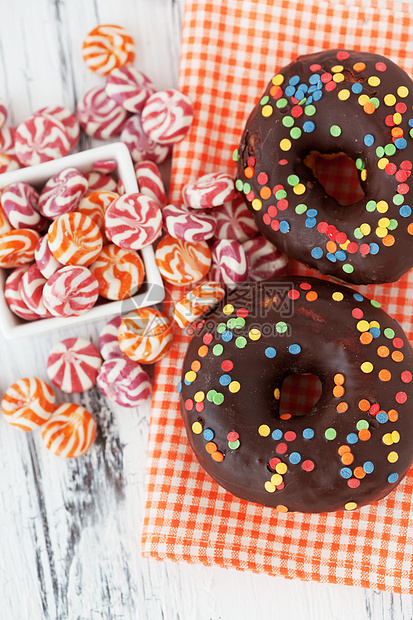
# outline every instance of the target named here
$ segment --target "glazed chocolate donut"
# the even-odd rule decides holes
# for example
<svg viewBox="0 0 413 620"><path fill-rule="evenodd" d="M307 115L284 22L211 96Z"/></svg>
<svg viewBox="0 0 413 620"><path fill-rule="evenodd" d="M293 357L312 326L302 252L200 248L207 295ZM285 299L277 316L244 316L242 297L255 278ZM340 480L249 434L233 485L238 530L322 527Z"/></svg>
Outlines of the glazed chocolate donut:
<svg viewBox="0 0 413 620"><path fill-rule="evenodd" d="M412 371L413 351L401 327L373 302L347 287L311 278L293 277L254 285L232 292L211 315L197 325L184 362L180 396L181 410L189 441L200 463L218 484L240 498L275 508L280 512L295 511L315 513L357 508L383 498L400 482L413 461L413 416L410 408L413 395ZM306 415L280 414L279 403L281 386L287 375L311 373L321 380L322 392L318 401Z"/></svg>
<svg viewBox="0 0 413 620"><path fill-rule="evenodd" d="M376 54L339 50L331 50L300 57L273 77L247 121L239 148L233 154L238 164L236 186L243 194L263 235L289 256L324 273L352 283L375 283L395 281L413 266L413 220L410 190L413 155L413 82L404 71L388 59ZM364 198L351 205L343 206L327 193L313 173L315 158L320 155L333 157L344 153L355 162Z"/></svg>

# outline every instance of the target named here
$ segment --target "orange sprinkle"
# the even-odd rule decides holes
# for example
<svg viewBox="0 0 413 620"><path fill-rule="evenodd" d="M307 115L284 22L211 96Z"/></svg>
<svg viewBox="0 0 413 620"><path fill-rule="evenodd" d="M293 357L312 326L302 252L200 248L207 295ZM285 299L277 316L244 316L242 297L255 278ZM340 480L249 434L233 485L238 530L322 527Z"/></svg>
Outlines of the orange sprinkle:
<svg viewBox="0 0 413 620"><path fill-rule="evenodd" d="M409 234L412 235L413 235L413 223L411 223L409 224L407 229Z"/></svg>
<svg viewBox="0 0 413 620"><path fill-rule="evenodd" d="M255 173L255 169L252 167L249 166L244 169L244 173L245 177L249 179L253 178Z"/></svg>
<svg viewBox="0 0 413 620"><path fill-rule="evenodd" d="M221 452L217 451L216 451L211 454L212 459L217 462L221 462L224 460L224 456Z"/></svg>
<svg viewBox="0 0 413 620"><path fill-rule="evenodd" d="M336 385L333 390L333 394L334 396L339 398L343 396L345 392L345 390L342 386L338 385L338 386Z"/></svg>
<svg viewBox="0 0 413 620"><path fill-rule="evenodd" d="M374 103L373 103L370 101L368 101L364 106L363 108L365 112L365 113L370 114L370 115L374 113L376 108L375 107Z"/></svg>
<svg viewBox="0 0 413 620"><path fill-rule="evenodd" d="M343 374L339 373L337 373L334 377L334 383L337 385L343 385L345 382L345 378Z"/></svg>
<svg viewBox="0 0 413 620"><path fill-rule="evenodd" d="M198 350L198 355L201 357L205 357L208 353L208 349L207 345L202 345Z"/></svg>
<svg viewBox="0 0 413 620"><path fill-rule="evenodd" d="M379 346L377 350L378 355L383 358L387 357L389 354L389 350L387 346Z"/></svg>
<svg viewBox="0 0 413 620"><path fill-rule="evenodd" d="M347 445L343 445L339 447L338 452L341 457L344 454L351 452L351 448Z"/></svg>
<svg viewBox="0 0 413 620"><path fill-rule="evenodd" d="M362 344L367 345L373 340L373 337L371 333L369 332L363 332L360 337L360 340Z"/></svg>
<svg viewBox="0 0 413 620"><path fill-rule="evenodd" d="M359 72L363 71L364 70L366 66L364 62L358 62L353 65L353 67L354 71Z"/></svg>
<svg viewBox="0 0 413 620"><path fill-rule="evenodd" d="M262 187L260 191L260 195L262 199L267 199L271 197L271 191L269 187L265 186L263 187Z"/></svg>
<svg viewBox="0 0 413 620"><path fill-rule="evenodd" d="M286 513L288 512L288 508L286 506L282 505L278 505L277 507L276 505L276 510L281 513Z"/></svg>
<svg viewBox="0 0 413 620"><path fill-rule="evenodd" d="M198 372L199 371L201 367L201 362L200 364L199 360L194 360L191 365L191 369L196 372Z"/></svg>
<svg viewBox="0 0 413 620"><path fill-rule="evenodd" d="M313 290L309 291L308 292L306 295L306 300L310 302L311 302L315 301L318 297L318 293L315 291L311 291Z"/></svg>
<svg viewBox="0 0 413 620"><path fill-rule="evenodd" d="M391 355L392 359L396 362L400 362L403 361L404 357L404 354L400 351L393 351Z"/></svg>
<svg viewBox="0 0 413 620"><path fill-rule="evenodd" d="M402 137L403 135L403 129L400 127L393 127L391 131L392 136L395 138Z"/></svg>
<svg viewBox="0 0 413 620"><path fill-rule="evenodd" d="M365 411L365 412L369 410L371 405L369 401L366 399L361 399L358 404L358 406L361 411Z"/></svg>
<svg viewBox="0 0 413 620"><path fill-rule="evenodd" d="M391 247L395 242L395 239L393 235L389 234L387 234L382 240L383 244L387 247Z"/></svg>
<svg viewBox="0 0 413 620"><path fill-rule="evenodd" d="M337 251L337 244L334 242L330 240L329 240L326 245L327 252L334 253Z"/></svg>
<svg viewBox="0 0 413 620"><path fill-rule="evenodd" d="M285 414L280 415L280 419L284 420L288 420L292 417L291 414L287 413Z"/></svg>
<svg viewBox="0 0 413 620"><path fill-rule="evenodd" d="M389 421L394 422L398 420L398 413L396 410L392 409L388 412Z"/></svg>
<svg viewBox="0 0 413 620"><path fill-rule="evenodd" d="M217 445L213 442L208 442L205 446L205 450L210 454L212 454L217 451Z"/></svg>
<svg viewBox="0 0 413 620"><path fill-rule="evenodd" d="M370 439L371 435L370 431L367 429L361 429L358 434L359 439L362 441L367 441Z"/></svg>
<svg viewBox="0 0 413 620"><path fill-rule="evenodd" d="M385 381L389 381L391 378L391 373L387 369L383 369L379 371L379 376L380 380Z"/></svg>
<svg viewBox="0 0 413 620"><path fill-rule="evenodd" d="M274 98L281 90L280 86L276 85L273 85L270 90L270 93Z"/></svg>
<svg viewBox="0 0 413 620"><path fill-rule="evenodd" d="M343 454L341 458L342 462L344 465L348 465L352 464L354 460L354 456L350 453L352 452L348 452L344 454Z"/></svg>
<svg viewBox="0 0 413 620"><path fill-rule="evenodd" d="M336 410L339 413L343 413L348 410L348 405L345 401L341 402L337 405Z"/></svg>
<svg viewBox="0 0 413 620"><path fill-rule="evenodd" d="M366 473L362 467L356 467L354 470L354 476L359 479L361 479L365 477Z"/></svg>

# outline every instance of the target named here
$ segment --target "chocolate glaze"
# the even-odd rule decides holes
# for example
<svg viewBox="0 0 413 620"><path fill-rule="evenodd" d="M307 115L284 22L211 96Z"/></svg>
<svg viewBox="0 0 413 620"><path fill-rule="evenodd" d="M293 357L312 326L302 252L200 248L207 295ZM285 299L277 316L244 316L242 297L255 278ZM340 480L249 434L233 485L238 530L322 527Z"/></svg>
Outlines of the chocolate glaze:
<svg viewBox="0 0 413 620"><path fill-rule="evenodd" d="M413 82L404 71L388 59L376 54L337 50L330 50L301 57L280 71L271 81L247 121L238 150L233 156L238 162L236 187L241 190L262 234L289 256L322 272L352 283L378 283L395 281L413 266L413 218L410 174L413 160L413 141L410 135L412 119ZM343 152L364 168L358 174L365 197L353 205L343 206L327 194L304 161L311 151L327 154ZM349 250L337 243L338 254L325 248L328 241L335 240L338 232L342 233L341 237L353 244ZM281 204L274 194L276 186L281 186L286 193ZM299 178L299 194L289 182L292 174ZM372 231L360 236L359 227L366 223ZM296 206L305 204L307 212L295 213ZM306 218L309 209L318 211L314 218ZM316 259L310 252L317 247L316 253L323 255ZM270 189L262 194L263 186ZM298 94L299 102L292 93Z"/></svg>
<svg viewBox="0 0 413 620"><path fill-rule="evenodd" d="M238 497L280 510L316 513L356 508L383 498L400 482L413 461L413 419L410 400L413 396L411 374L413 351L400 325L368 299L344 286L310 278L288 277L269 283L258 283L233 292L197 327L184 361L181 392L181 410L189 441L200 463L216 482ZM295 373L312 373L321 380L322 396L307 415L281 419L275 389L280 388L285 377ZM281 468L282 489L271 488L268 483L276 473L274 457L284 464ZM350 451L354 461L346 465L341 458ZM216 451L220 461L216 462L207 450ZM343 390L333 393L338 384Z"/></svg>

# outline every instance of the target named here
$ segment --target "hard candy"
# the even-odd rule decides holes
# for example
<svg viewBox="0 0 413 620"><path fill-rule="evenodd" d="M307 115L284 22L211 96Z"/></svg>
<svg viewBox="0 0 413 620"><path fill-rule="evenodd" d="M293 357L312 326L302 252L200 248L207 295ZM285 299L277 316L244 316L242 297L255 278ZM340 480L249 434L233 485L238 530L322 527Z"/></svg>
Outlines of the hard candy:
<svg viewBox="0 0 413 620"><path fill-rule="evenodd" d="M39 316L34 312L28 308L27 304L22 299L20 291L20 282L25 272L29 269L29 265L24 265L13 270L13 271L6 279L4 287L4 294L6 302L11 312L23 319L29 321L38 320Z"/></svg>
<svg viewBox="0 0 413 620"><path fill-rule="evenodd" d="M231 201L226 202L221 206L214 209L213 214L216 220L216 228L214 237L218 239L232 239L242 243L254 237L258 234L258 229L255 223L253 216L248 209L242 197L238 196Z"/></svg>
<svg viewBox="0 0 413 620"><path fill-rule="evenodd" d="M68 338L56 344L50 351L47 362L47 374L52 383L66 393L76 393L85 391L91 389L96 383L98 373L102 363L102 360L98 350L89 340L82 338Z"/></svg>
<svg viewBox="0 0 413 620"><path fill-rule="evenodd" d="M173 312L173 317L180 327L184 328L203 315L221 301L225 295L225 291L217 282L211 281L207 281L191 290L181 299L175 304Z"/></svg>
<svg viewBox="0 0 413 620"><path fill-rule="evenodd" d="M159 169L156 163L149 160L145 160L135 164L135 168L136 178L138 183L139 191L155 200L162 209L167 203L167 199L165 189Z"/></svg>
<svg viewBox="0 0 413 620"><path fill-rule="evenodd" d="M151 244L160 236L162 229L162 213L157 203L149 197L141 193L131 193L122 195L111 203L106 212L105 217L105 228L107 237L115 244L125 249L129 249L138 250Z"/></svg>
<svg viewBox="0 0 413 620"><path fill-rule="evenodd" d="M115 101L107 96L104 87L96 86L87 92L82 99L79 100L77 107L77 117L82 128L87 135L98 139L107 140L120 134L128 115L127 111Z"/></svg>
<svg viewBox="0 0 413 620"><path fill-rule="evenodd" d="M211 264L211 252L206 242L191 242L175 239L170 235L166 235L158 244L155 254L156 263L163 278L168 282L181 286L197 282L207 275Z"/></svg>
<svg viewBox="0 0 413 620"><path fill-rule="evenodd" d="M216 207L222 205L227 201L234 199L236 195L236 191L233 178L230 174L219 172L206 174L194 181L190 181L183 187L182 194L184 204L190 208L199 209L206 209Z"/></svg>
<svg viewBox="0 0 413 620"><path fill-rule="evenodd" d="M2 206L0 201L0 235L13 229Z"/></svg>
<svg viewBox="0 0 413 620"><path fill-rule="evenodd" d="M116 160L100 160L93 162L92 167L93 165L93 170L99 172L103 174L110 174L116 170L117 168L117 164Z"/></svg>
<svg viewBox="0 0 413 620"><path fill-rule="evenodd" d="M34 256L37 266L44 278L48 279L58 270L63 266L53 255L50 250L48 242L48 237L49 236L45 235L39 239L36 246Z"/></svg>
<svg viewBox="0 0 413 620"><path fill-rule="evenodd" d="M85 174L85 177L88 183L88 192L101 191L116 192L117 188L117 184L116 180L112 177L106 174L93 170Z"/></svg>
<svg viewBox="0 0 413 620"><path fill-rule="evenodd" d="M141 112L147 100L156 90L154 86L147 76L133 67L121 67L113 70L108 76L105 89L108 96L114 99L120 105L130 112Z"/></svg>
<svg viewBox="0 0 413 620"><path fill-rule="evenodd" d="M243 247L246 255L248 266L248 277L250 282L256 282L278 277L285 275L287 270L288 258L265 238L260 235L243 243Z"/></svg>
<svg viewBox="0 0 413 620"><path fill-rule="evenodd" d="M166 145L160 144L149 138L143 129L140 114L136 114L127 121L124 126L120 137L121 141L125 143L129 150L132 158L136 163L145 160L150 160L158 164L162 163L171 153L172 149L172 145Z"/></svg>
<svg viewBox="0 0 413 620"><path fill-rule="evenodd" d="M126 407L138 407L148 399L151 393L152 387L148 374L144 371L140 365L125 357L112 357L103 363L98 376L97 383L100 390L104 395L113 400L116 404Z"/></svg>
<svg viewBox="0 0 413 620"><path fill-rule="evenodd" d="M93 417L83 406L72 403L63 403L55 409L50 419L42 430L42 439L47 449L58 456L66 458L76 458L86 453L92 446L96 438L97 429L95 421Z"/></svg>
<svg viewBox="0 0 413 620"><path fill-rule="evenodd" d="M89 32L82 45L82 53L85 64L94 72L105 76L109 74L118 67L122 67L133 62L135 55L133 38L129 35L125 29L117 25L106 24L98 26Z"/></svg>
<svg viewBox="0 0 413 620"><path fill-rule="evenodd" d="M169 90L159 91L150 96L145 105L142 112L142 125L145 132L152 140L161 144L172 144L181 141L187 134L192 123L193 117L193 106L189 97L175 89L167 89Z"/></svg>
<svg viewBox="0 0 413 620"><path fill-rule="evenodd" d="M173 337L172 325L168 318L159 311L152 308L143 308L134 310L127 314L122 321L119 328L119 345L122 352L129 358L136 362L145 364L154 363L160 360L169 350L172 345Z"/></svg>
<svg viewBox="0 0 413 620"><path fill-rule="evenodd" d="M39 198L39 194L33 187L26 183L20 182L9 184L4 190L1 195L1 204L11 225L16 229L22 228L31 229L41 232L47 224L47 220L39 213L39 208L38 204Z"/></svg>
<svg viewBox="0 0 413 620"><path fill-rule="evenodd" d="M59 158L67 155L71 148L71 144L68 133L62 122L50 114L37 112L17 127L15 135L15 144L16 154L20 162L26 166L33 165Z"/></svg>
<svg viewBox="0 0 413 620"><path fill-rule="evenodd" d="M20 294L23 300L29 309L40 317L43 318L50 316L43 302L43 292L44 286L47 281L41 273L36 264L32 264L29 268L23 275L20 282Z"/></svg>
<svg viewBox="0 0 413 620"><path fill-rule="evenodd" d="M70 151L72 151L76 146L79 140L80 134L80 127L76 116L69 110L60 106L49 106L39 110L39 113L43 113L52 116L62 123L65 128L68 135L70 146Z"/></svg>
<svg viewBox="0 0 413 620"><path fill-rule="evenodd" d="M213 265L211 271L211 277L230 290L246 282L248 277L248 265L244 248L238 241L232 240L221 240L214 243L212 250L212 257Z"/></svg>
<svg viewBox="0 0 413 620"><path fill-rule="evenodd" d="M21 168L20 162L14 157L6 154L0 151L0 174L7 172L11 172Z"/></svg>
<svg viewBox="0 0 413 620"><path fill-rule="evenodd" d="M13 268L33 261L36 246L40 236L36 231L29 229L24 229L14 230L14 229L0 235L0 267Z"/></svg>
<svg viewBox="0 0 413 620"><path fill-rule="evenodd" d="M144 276L144 267L143 262L138 253L133 250L127 250L120 248L113 244L104 246L97 258L90 266L90 271L96 278L99 284L99 294L106 299L113 300L121 300L132 296L136 294L143 282Z"/></svg>
<svg viewBox="0 0 413 620"><path fill-rule="evenodd" d="M47 383L36 377L27 377L19 380L10 386L5 393L1 405L2 411L8 423L25 431L31 431L37 429L50 419L55 405L55 397L52 389Z"/></svg>
<svg viewBox="0 0 413 620"><path fill-rule="evenodd" d="M123 355L120 349L118 337L119 327L122 321L122 316L116 316L107 323L102 329L99 336L99 348L102 359L107 360L113 357L120 357Z"/></svg>
<svg viewBox="0 0 413 620"><path fill-rule="evenodd" d="M102 237L98 225L89 217L80 212L65 213L59 217L50 225L48 233L48 241L50 249L55 258L61 263L65 265L90 265L97 257L102 249L103 243Z"/></svg>
<svg viewBox="0 0 413 620"><path fill-rule="evenodd" d="M192 211L183 205L177 204L170 204L165 206L162 212L165 227L168 233L174 238L192 242L205 241L211 238L214 234L216 226L216 221L213 215L199 211Z"/></svg>
<svg viewBox="0 0 413 620"><path fill-rule="evenodd" d="M41 192L39 199L39 210L46 218L55 219L63 214L75 211L80 201L88 188L88 182L84 175L79 172L76 168L71 167L63 170L48 180Z"/></svg>
<svg viewBox="0 0 413 620"><path fill-rule="evenodd" d="M77 211L91 218L99 228L104 241L106 240L105 225L105 214L108 207L119 195L119 193L99 190L87 194L80 202L77 208Z"/></svg>
<svg viewBox="0 0 413 620"><path fill-rule="evenodd" d="M80 266L67 266L56 272L46 283L43 290L43 300L46 307L53 316L58 316L65 317L82 315L92 308L98 299L99 291L99 286L97 280L86 267Z"/></svg>

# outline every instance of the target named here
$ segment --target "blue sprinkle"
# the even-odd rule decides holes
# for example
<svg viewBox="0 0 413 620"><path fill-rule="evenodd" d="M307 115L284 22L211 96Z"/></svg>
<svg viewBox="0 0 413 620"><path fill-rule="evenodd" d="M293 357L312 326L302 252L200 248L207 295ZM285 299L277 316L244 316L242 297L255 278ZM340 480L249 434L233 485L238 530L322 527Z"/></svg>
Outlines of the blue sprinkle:
<svg viewBox="0 0 413 620"><path fill-rule="evenodd" d="M289 97L291 97L295 95L296 90L294 86L287 86L285 90L285 95Z"/></svg>
<svg viewBox="0 0 413 620"><path fill-rule="evenodd" d="M380 335L380 329L376 327L374 327L369 329L369 332L372 334L373 338L378 338Z"/></svg>
<svg viewBox="0 0 413 620"><path fill-rule="evenodd" d="M374 143L375 139L373 135L371 134L366 134L364 137L364 143L367 147L371 147Z"/></svg>
<svg viewBox="0 0 413 620"><path fill-rule="evenodd" d="M307 428L303 430L303 437L306 439L312 439L314 436L314 430L311 428Z"/></svg>
<svg viewBox="0 0 413 620"><path fill-rule="evenodd" d="M290 353L295 355L300 353L301 352L301 348L300 345L296 344L293 344L289 346L289 351Z"/></svg>
<svg viewBox="0 0 413 620"><path fill-rule="evenodd" d="M352 474L352 472L350 468L346 467L342 468L341 467L340 473L343 478L347 479L351 478Z"/></svg>
<svg viewBox="0 0 413 620"><path fill-rule="evenodd" d="M181 380L178 384L178 393L181 393L182 389L182 382Z"/></svg>
<svg viewBox="0 0 413 620"><path fill-rule="evenodd" d="M275 440L280 440L283 436L283 432L279 429L277 429L272 432L272 438Z"/></svg>
<svg viewBox="0 0 413 620"><path fill-rule="evenodd" d="M301 86L296 92L295 97L300 101L305 98L305 93L302 89L301 91Z"/></svg>
<svg viewBox="0 0 413 620"><path fill-rule="evenodd" d="M363 466L364 471L368 474L372 473L374 470L374 464L370 461L366 461Z"/></svg>
<svg viewBox="0 0 413 620"><path fill-rule="evenodd" d="M313 132L315 128L315 123L312 121L305 121L303 125L303 130L304 132L309 133Z"/></svg>
<svg viewBox="0 0 413 620"><path fill-rule="evenodd" d="M323 252L322 248L318 247L314 247L311 251L311 255L314 259L318 259L322 258L323 254Z"/></svg>
<svg viewBox="0 0 413 620"><path fill-rule="evenodd" d="M297 452L292 452L289 457L290 462L293 464L298 464L301 460L301 455Z"/></svg>
<svg viewBox="0 0 413 620"><path fill-rule="evenodd" d="M388 414L383 411L382 411L378 413L376 417L377 421L382 424L386 423L388 420Z"/></svg>
<svg viewBox="0 0 413 620"><path fill-rule="evenodd" d="M305 93L309 92L308 91L308 87L307 84L303 83L299 85L299 90L301 90Z"/></svg>
<svg viewBox="0 0 413 620"><path fill-rule="evenodd" d="M359 302L362 302L363 300L364 299L362 295L358 293L354 293L353 296L354 299Z"/></svg>
<svg viewBox="0 0 413 620"><path fill-rule="evenodd" d="M379 251L379 245L375 243L371 243L369 244L370 248L370 252L372 255L376 255Z"/></svg>
<svg viewBox="0 0 413 620"><path fill-rule="evenodd" d="M203 436L206 441L211 441L214 437L215 435L212 429L211 429L208 428L203 431Z"/></svg>
<svg viewBox="0 0 413 620"><path fill-rule="evenodd" d="M289 232L290 228L290 226L289 222L284 220L285 221L281 221L280 224L279 228L280 232L285 233Z"/></svg>
<svg viewBox="0 0 413 620"><path fill-rule="evenodd" d="M331 253L327 253L326 258L330 261L334 263L337 261L336 257L335 255Z"/></svg>
<svg viewBox="0 0 413 620"><path fill-rule="evenodd" d="M313 93L317 90L318 90L318 86L314 84L314 85L311 86L308 90L308 94L312 94Z"/></svg>
<svg viewBox="0 0 413 620"><path fill-rule="evenodd" d="M354 444L358 442L358 435L354 433L350 433L347 437L347 442L351 444Z"/></svg>
<svg viewBox="0 0 413 620"><path fill-rule="evenodd" d="M336 256L337 260L343 261L346 260L347 256L347 254L345 251L341 250L337 250L335 253L335 258Z"/></svg>
<svg viewBox="0 0 413 620"><path fill-rule="evenodd" d="M314 101L318 101L322 98L323 94L321 90L318 90L314 92L312 96L314 100Z"/></svg>
<svg viewBox="0 0 413 620"><path fill-rule="evenodd" d="M388 482L391 483L395 483L398 479L399 477L397 473L393 473L388 476Z"/></svg>
<svg viewBox="0 0 413 620"><path fill-rule="evenodd" d="M221 335L222 339L226 342L228 342L233 339L233 335L232 331L228 330L225 330Z"/></svg>
<svg viewBox="0 0 413 620"><path fill-rule="evenodd" d="M408 217L411 215L412 211L412 209L407 205L402 205L399 210L399 214L403 217Z"/></svg>
<svg viewBox="0 0 413 620"><path fill-rule="evenodd" d="M362 92L362 85L359 83L354 83L352 87L352 91L353 93L358 94Z"/></svg>
<svg viewBox="0 0 413 620"><path fill-rule="evenodd" d="M184 381L185 385L191 385L191 382L189 381L185 378L184 377Z"/></svg>
<svg viewBox="0 0 413 620"><path fill-rule="evenodd" d="M413 119L409 119L408 122L409 126L412 127L413 127Z"/></svg>
<svg viewBox="0 0 413 620"><path fill-rule="evenodd" d="M310 229L315 227L316 225L316 219L314 218L307 218L305 222L305 226Z"/></svg>
<svg viewBox="0 0 413 620"><path fill-rule="evenodd" d="M305 104L306 106L312 104L313 100L313 96L309 95L311 96L307 97Z"/></svg>
<svg viewBox="0 0 413 620"><path fill-rule="evenodd" d="M394 143L396 147L397 148L401 150L406 148L407 146L407 142L405 138L401 137L399 138L397 138Z"/></svg>
<svg viewBox="0 0 413 620"><path fill-rule="evenodd" d="M307 216L311 218L316 217L318 215L318 211L317 210L312 208L307 210Z"/></svg>
<svg viewBox="0 0 413 620"><path fill-rule="evenodd" d="M269 358L271 359L275 357L276 355L276 349L272 347L267 347L265 351L265 355Z"/></svg>
<svg viewBox="0 0 413 620"><path fill-rule="evenodd" d="M300 82L300 77L297 75L293 75L289 80L289 84L295 86L297 86Z"/></svg>
<svg viewBox="0 0 413 620"><path fill-rule="evenodd" d="M230 375L226 374L224 374L219 378L219 382L222 386L226 386L230 384L232 379L231 379Z"/></svg>
<svg viewBox="0 0 413 620"><path fill-rule="evenodd" d="M314 74L310 76L309 81L310 84L315 85L322 81L319 74ZM310 90L311 92L311 87Z"/></svg>

